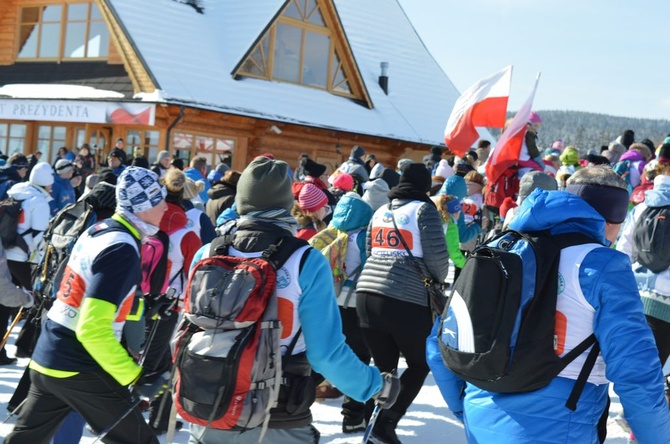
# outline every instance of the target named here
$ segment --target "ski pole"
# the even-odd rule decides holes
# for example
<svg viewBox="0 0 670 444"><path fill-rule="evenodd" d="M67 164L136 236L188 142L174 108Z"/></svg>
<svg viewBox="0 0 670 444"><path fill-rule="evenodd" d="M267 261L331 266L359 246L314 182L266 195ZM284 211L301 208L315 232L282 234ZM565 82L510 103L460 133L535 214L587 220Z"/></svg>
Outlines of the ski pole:
<svg viewBox="0 0 670 444"><path fill-rule="evenodd" d="M13 329L21 318L21 317L23 313L24 309L22 306L14 318L9 328L3 338L1 343L0 344L0 349L5 346L5 345L8 340Z"/></svg>
<svg viewBox="0 0 670 444"><path fill-rule="evenodd" d="M381 407L379 403L375 403L375 406L367 426L364 433L362 440L362 444L367 444L377 419L381 410Z"/></svg>
<svg viewBox="0 0 670 444"><path fill-rule="evenodd" d="M382 404L378 402L375 402L375 406L367 426L363 435L362 444L367 444L375 424L382 409ZM391 375L396 375L397 369L395 369L389 373L393 374Z"/></svg>
<svg viewBox="0 0 670 444"><path fill-rule="evenodd" d="M103 430L96 438L92 443L95 444L106 437L109 432L113 429L125 419L130 413L134 411L134 409L138 407L142 400L141 398L137 398L131 405L131 407L124 412L110 425Z"/></svg>
<svg viewBox="0 0 670 444"><path fill-rule="evenodd" d="M129 415L135 408L139 406L142 401L142 399L138 397L131 405L131 407L124 412L110 425L103 430L92 443L94 444L105 438L109 432L113 429ZM142 368L147 356L147 353L156 334L160 321L160 315L154 322L145 346L143 354L138 364Z"/></svg>
<svg viewBox="0 0 670 444"><path fill-rule="evenodd" d="M9 413L5 419L1 424L5 424L9 419L15 415L16 415L20 408L24 405L28 398L26 397L16 408Z"/></svg>

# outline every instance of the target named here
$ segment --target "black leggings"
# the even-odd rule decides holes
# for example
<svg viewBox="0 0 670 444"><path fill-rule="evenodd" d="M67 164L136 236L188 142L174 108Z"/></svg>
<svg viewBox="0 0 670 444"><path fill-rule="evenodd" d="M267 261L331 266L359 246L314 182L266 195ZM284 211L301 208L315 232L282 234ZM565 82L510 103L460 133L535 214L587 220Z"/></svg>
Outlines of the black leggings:
<svg viewBox="0 0 670 444"><path fill-rule="evenodd" d="M390 410L403 415L412 403L422 387L429 370L425 356L425 342L431 331L432 322L429 308L422 306L371 293L358 292L357 311L360 319L363 338L370 351L376 366L383 372L390 372L397 369L400 353L404 356L408 367L400 376L401 388L397 401Z"/></svg>
<svg viewBox="0 0 670 444"><path fill-rule="evenodd" d="M654 336L662 367L665 363L670 355L670 323L664 321L654 317L645 315L647 322L651 329Z"/></svg>

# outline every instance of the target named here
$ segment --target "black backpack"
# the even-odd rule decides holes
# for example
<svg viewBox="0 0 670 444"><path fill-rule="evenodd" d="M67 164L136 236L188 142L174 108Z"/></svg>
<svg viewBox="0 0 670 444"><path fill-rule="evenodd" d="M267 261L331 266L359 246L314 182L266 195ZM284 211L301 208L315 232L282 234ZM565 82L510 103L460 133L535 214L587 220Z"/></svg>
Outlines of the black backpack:
<svg viewBox="0 0 670 444"><path fill-rule="evenodd" d="M29 253L29 248L23 236L30 231L20 234L18 232L18 227L22 209L22 201L11 198L0 200L0 239L4 248L7 249L17 246Z"/></svg>
<svg viewBox="0 0 670 444"><path fill-rule="evenodd" d="M636 261L654 273L662 272L670 267L670 206L665 206L661 207L648 207L641 213L634 230L634 257Z"/></svg>
<svg viewBox="0 0 670 444"><path fill-rule="evenodd" d="M67 205L50 221L44 235L45 254L37 269L40 273L33 279L33 288L41 298L51 299L55 298L61 282L65 268L72 252L75 243L82 234L97 221L97 216L91 204L85 200Z"/></svg>
<svg viewBox="0 0 670 444"><path fill-rule="evenodd" d="M532 391L544 387L572 361L594 344L566 406L573 410L599 353L599 347L593 333L564 357L556 355L555 319L558 290L558 268L561 249L573 245L595 242L581 234L569 234L553 236L543 233L524 234L513 231L506 231L476 249L468 258L455 284L443 315L438 336L442 357L448 368L462 379L484 390L500 393L518 393ZM454 329L458 329L458 342L462 347L450 347L447 342Z"/></svg>

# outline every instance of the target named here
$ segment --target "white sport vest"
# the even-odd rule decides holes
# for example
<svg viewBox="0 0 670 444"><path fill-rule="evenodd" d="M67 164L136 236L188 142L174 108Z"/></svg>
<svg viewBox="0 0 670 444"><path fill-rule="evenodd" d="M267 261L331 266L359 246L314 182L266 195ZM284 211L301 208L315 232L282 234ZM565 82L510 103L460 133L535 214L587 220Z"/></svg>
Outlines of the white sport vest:
<svg viewBox="0 0 670 444"><path fill-rule="evenodd" d="M309 246L304 246L295 251L285 263L277 272L277 284L276 289L278 300L279 319L282 324L282 333L280 343L283 355L301 326L298 311L299 303L302 292L298 281L300 269L301 258ZM262 256L262 252L251 252L247 253L238 251L231 246L229 250L229 255L238 257L253 258ZM292 353L293 355L306 351L306 345L302 333L297 341Z"/></svg>
<svg viewBox="0 0 670 444"><path fill-rule="evenodd" d="M139 252L136 242L129 233L118 231L112 231L92 237L86 231L80 238L74 248L63 275L63 284L58 291L56 299L47 314L50 319L62 326L75 332L78 321L79 311L85 297L88 285L95 277L92 271L92 264L99 254L108 247L117 243L126 243L132 245L139 257ZM124 296L123 302L118 305L112 326L116 340L121 340L122 332L126 317L131 310L133 303L135 291L134 285L128 294Z"/></svg>
<svg viewBox="0 0 670 444"><path fill-rule="evenodd" d="M189 227L185 227L174 231L168 235L169 239L168 254L167 258L168 262L167 274L168 278L168 286L176 290L175 296L179 297L180 303L180 308L183 303L184 286L187 280L188 272L190 264L184 264L184 259L181 247L182 240L186 234L192 231Z"/></svg>
<svg viewBox="0 0 670 444"><path fill-rule="evenodd" d="M603 247L594 243L568 247L561 251L559 270L559 282L555 331L556 337L556 353L562 357L593 333L593 324L595 309L586 299L579 284L579 271L582 263L587 254L596 248ZM591 348L589 348L566 367L558 376L570 379L576 380ZM605 376L605 363L600 353L588 379L589 383L599 385L609 383Z"/></svg>
<svg viewBox="0 0 670 444"><path fill-rule="evenodd" d="M407 256L407 252L396 235L391 215L391 211L386 204L377 210L373 216L371 234L371 254L375 256ZM419 258L423 257L420 232L418 227L417 214L419 209L425 202L413 201L393 210L393 215L401 235L414 256Z"/></svg>

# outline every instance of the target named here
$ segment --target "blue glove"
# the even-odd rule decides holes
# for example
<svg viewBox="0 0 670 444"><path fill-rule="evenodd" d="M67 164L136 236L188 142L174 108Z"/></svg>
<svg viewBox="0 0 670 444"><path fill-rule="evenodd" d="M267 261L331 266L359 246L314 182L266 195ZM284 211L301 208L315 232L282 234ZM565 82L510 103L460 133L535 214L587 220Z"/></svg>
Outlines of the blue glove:
<svg viewBox="0 0 670 444"><path fill-rule="evenodd" d="M161 395L167 390L169 386L170 372L167 371L162 373L154 373L142 375L134 386L133 391L139 398L152 400L159 397Z"/></svg>

